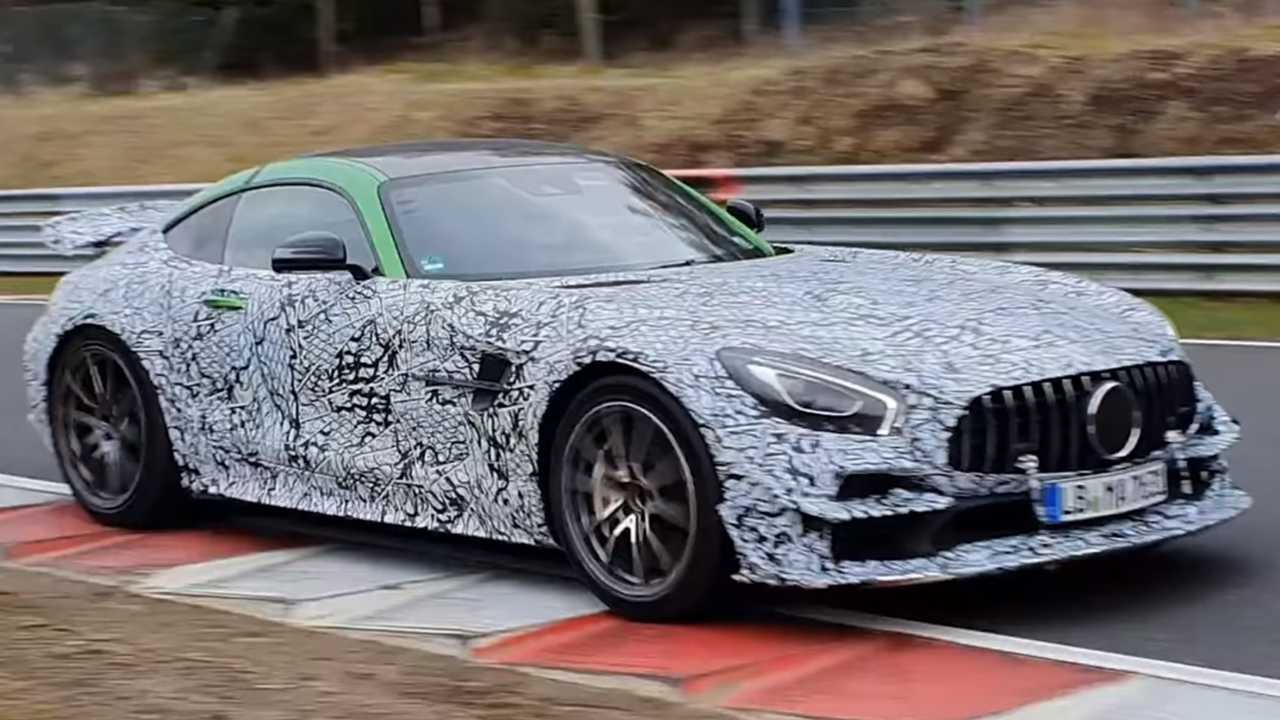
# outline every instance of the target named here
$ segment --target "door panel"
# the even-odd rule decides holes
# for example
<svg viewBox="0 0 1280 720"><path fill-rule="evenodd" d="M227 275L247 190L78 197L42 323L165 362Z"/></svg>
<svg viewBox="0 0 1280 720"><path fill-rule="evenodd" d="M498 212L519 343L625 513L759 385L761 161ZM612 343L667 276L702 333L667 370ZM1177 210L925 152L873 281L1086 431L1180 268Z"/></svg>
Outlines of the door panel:
<svg viewBox="0 0 1280 720"><path fill-rule="evenodd" d="M172 364L183 376L184 416L189 434L188 447L197 447L206 468L200 473L213 482L233 472L241 460L284 463L282 421L286 414L277 398L286 397L285 354L286 335L279 309L282 283L270 274L188 261L189 267L176 272L173 285Z"/></svg>
<svg viewBox="0 0 1280 720"><path fill-rule="evenodd" d="M490 477L490 462L481 452L479 417L471 408L481 383L476 382L477 365L456 331L433 308L430 290L420 281L376 279L359 282L335 274L297 277L286 311L293 336L293 374L299 405L299 429L288 449L291 463L317 474L316 483L332 484L329 511L360 518L484 535L471 499L481 477Z"/></svg>

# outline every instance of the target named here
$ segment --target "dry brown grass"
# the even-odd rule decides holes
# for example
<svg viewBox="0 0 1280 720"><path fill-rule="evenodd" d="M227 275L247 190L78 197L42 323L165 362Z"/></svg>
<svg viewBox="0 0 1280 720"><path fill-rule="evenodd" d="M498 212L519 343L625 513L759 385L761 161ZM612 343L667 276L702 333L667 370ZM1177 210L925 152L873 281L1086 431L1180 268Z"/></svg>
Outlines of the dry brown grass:
<svg viewBox="0 0 1280 720"><path fill-rule="evenodd" d="M566 63L522 64L478 58L396 63L321 79L306 78L101 98L68 89L0 98L0 187L202 181L271 159L325 148L444 136L514 136L573 141L644 157L666 167L763 164L1022 159L1275 151L1280 145L1280 24L1268 24L1246 4L1193 25L1150 4L1093 3L1093 11L1073 4L1028 15L997 14L982 29L923 39L822 38L807 52L787 56L768 43L751 53L731 49L629 58L626 66L599 70Z"/></svg>

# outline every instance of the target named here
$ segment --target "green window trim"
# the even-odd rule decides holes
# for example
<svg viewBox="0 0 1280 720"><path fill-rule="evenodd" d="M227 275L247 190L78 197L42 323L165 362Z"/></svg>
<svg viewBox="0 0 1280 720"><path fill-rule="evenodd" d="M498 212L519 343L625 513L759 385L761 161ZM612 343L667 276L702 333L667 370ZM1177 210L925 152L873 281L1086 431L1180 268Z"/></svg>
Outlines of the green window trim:
<svg viewBox="0 0 1280 720"><path fill-rule="evenodd" d="M731 228L754 246L769 256L777 255L777 251L766 241L748 227L735 218L719 205L695 189L676 178L667 175L670 179L694 197L717 216L727 223Z"/></svg>
<svg viewBox="0 0 1280 720"><path fill-rule="evenodd" d="M407 279L407 274L381 203L378 189L386 177L372 168L357 162L341 158L325 157L309 157L283 161L265 166L253 180L250 188L274 184L283 184L289 181L323 183L337 188L351 200L364 223L384 277L392 279Z"/></svg>

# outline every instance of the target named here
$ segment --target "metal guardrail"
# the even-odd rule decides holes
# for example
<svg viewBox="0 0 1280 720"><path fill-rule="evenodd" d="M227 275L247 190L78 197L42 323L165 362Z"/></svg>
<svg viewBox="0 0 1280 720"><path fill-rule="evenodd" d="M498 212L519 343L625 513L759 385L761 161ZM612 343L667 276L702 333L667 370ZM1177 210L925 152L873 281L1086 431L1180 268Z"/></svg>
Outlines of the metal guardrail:
<svg viewBox="0 0 1280 720"><path fill-rule="evenodd" d="M881 247L978 254L1077 272L1129 290L1155 292L1280 294L1280 155L1188 157L1121 160L794 167L675 171L677 175L714 197L740 196L762 205L769 218L768 239L782 243ZM39 243L39 222L61 213L133 201L181 199L202 185L149 186L0 191L0 272L64 272L85 260L55 256Z"/></svg>
<svg viewBox="0 0 1280 720"><path fill-rule="evenodd" d="M184 199L203 188L203 183L145 186L78 187L22 190L0 190L0 274L37 273L63 273L79 267L94 257L97 253L89 252L68 256L55 253L40 241L40 229L43 222L61 214L149 200L163 201Z"/></svg>

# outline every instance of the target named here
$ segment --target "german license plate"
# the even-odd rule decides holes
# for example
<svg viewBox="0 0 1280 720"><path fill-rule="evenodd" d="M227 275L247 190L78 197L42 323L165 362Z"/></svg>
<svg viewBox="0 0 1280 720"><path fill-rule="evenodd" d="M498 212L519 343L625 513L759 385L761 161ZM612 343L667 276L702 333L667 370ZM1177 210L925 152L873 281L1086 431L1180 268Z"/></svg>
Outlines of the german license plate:
<svg viewBox="0 0 1280 720"><path fill-rule="evenodd" d="M1137 510L1160 502L1168 498L1167 471L1163 461L1127 470L1044 484L1041 488L1039 501L1043 511L1042 517L1045 522L1053 524L1079 521Z"/></svg>

